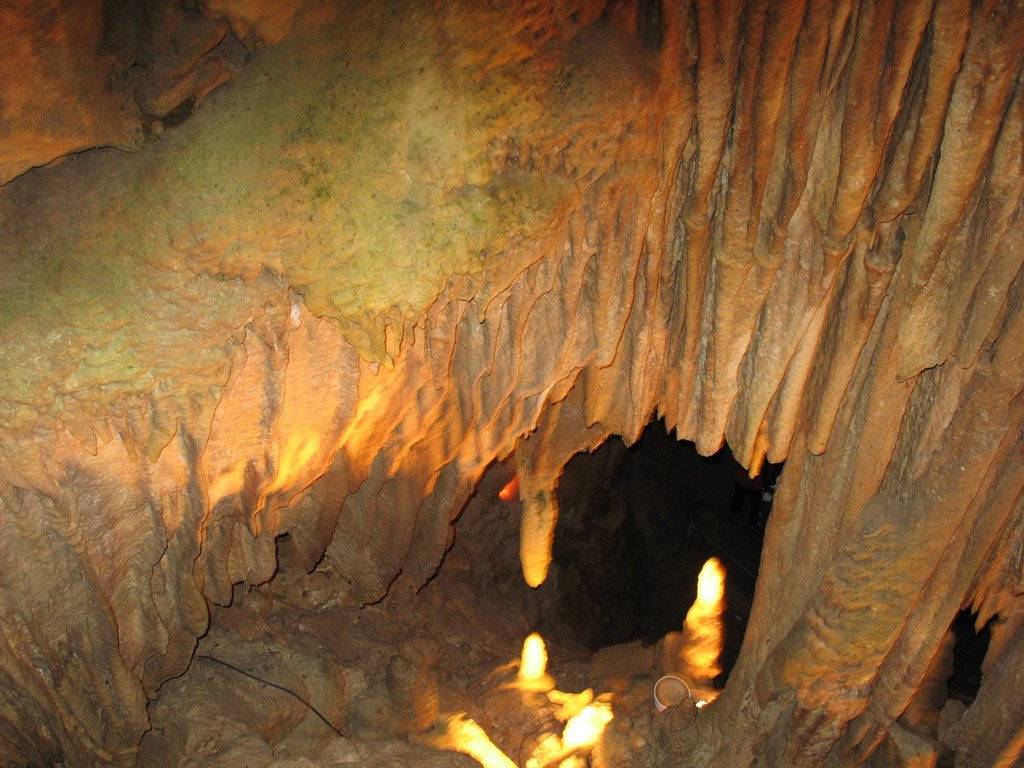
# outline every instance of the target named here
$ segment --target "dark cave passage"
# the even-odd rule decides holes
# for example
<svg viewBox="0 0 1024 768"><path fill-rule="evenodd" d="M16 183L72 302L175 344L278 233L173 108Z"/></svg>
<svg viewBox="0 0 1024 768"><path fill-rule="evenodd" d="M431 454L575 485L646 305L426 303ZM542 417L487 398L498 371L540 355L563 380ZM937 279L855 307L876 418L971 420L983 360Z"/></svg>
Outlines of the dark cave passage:
<svg viewBox="0 0 1024 768"><path fill-rule="evenodd" d="M980 629L976 627L977 615L968 610L961 610L950 628L955 637L953 652L952 673L947 682L948 695L950 699L958 700L969 706L975 699L982 682L982 665L990 643L992 622L998 621L998 617L993 617Z"/></svg>
<svg viewBox="0 0 1024 768"><path fill-rule="evenodd" d="M584 646L592 650L637 640L651 645L670 632L679 631L696 594L698 572L708 558L717 557L726 569L722 684L738 654L750 609L758 569L763 532L781 465L765 465L760 475L752 480L726 447L712 457L701 457L692 442L678 441L660 421L650 424L636 443L629 447L614 437L592 453L576 455L565 468L558 486L559 515L554 544L555 597L558 617Z"/></svg>

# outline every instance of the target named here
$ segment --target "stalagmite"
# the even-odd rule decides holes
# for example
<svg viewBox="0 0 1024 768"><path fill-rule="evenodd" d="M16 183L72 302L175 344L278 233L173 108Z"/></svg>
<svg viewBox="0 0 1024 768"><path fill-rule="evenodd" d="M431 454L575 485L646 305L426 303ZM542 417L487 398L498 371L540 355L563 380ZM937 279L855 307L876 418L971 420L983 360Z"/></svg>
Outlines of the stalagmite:
<svg viewBox="0 0 1024 768"><path fill-rule="evenodd" d="M720 661L723 645L723 623L722 619L725 576L724 568L716 558L711 558L704 565L698 577L696 598L685 618L680 658L684 669L694 681L708 687L722 671Z"/></svg>
<svg viewBox="0 0 1024 768"><path fill-rule="evenodd" d="M517 678L517 684L525 690L548 691L554 687L554 681L547 673L548 656L544 641L539 633L531 633L524 641Z"/></svg>

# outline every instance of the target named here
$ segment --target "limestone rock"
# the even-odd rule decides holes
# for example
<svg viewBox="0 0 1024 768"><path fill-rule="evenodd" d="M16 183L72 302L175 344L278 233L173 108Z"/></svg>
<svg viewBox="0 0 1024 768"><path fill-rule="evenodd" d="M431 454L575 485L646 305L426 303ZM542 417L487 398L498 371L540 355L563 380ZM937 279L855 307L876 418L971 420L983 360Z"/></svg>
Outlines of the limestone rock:
<svg viewBox="0 0 1024 768"><path fill-rule="evenodd" d="M935 768L941 752L938 744L903 728L894 723L889 729L888 737L868 764L897 768Z"/></svg>
<svg viewBox="0 0 1024 768"><path fill-rule="evenodd" d="M0 68L0 185L33 167L43 165L68 154L104 145L127 146L135 141L137 124L134 104L111 86L114 64L113 53L102 55L103 27L103 3L98 0L16 0L0 6L0 27L4 50Z"/></svg>
<svg viewBox="0 0 1024 768"><path fill-rule="evenodd" d="M702 764L821 765L842 755L863 763L887 738L920 686L955 614L966 604L1006 621L995 658L1019 670L1024 487L1024 10L1019 1L401 3L284 6L279 19L253 15L251 3L203 4L233 28L277 44L257 47L243 73L141 153L94 152L21 176L0 189L0 761L131 765L148 724L147 702L169 680L187 669L211 606L273 578L282 533L288 558L309 567L324 559L346 588L334 600L364 606L412 594L432 577L451 543L453 521L487 466L521 450L546 494L572 456L616 434L631 442L654 413L709 455L727 441L744 466L787 460L766 537L751 623L727 687L707 711L685 723L664 719L666 753ZM101 39L97 4L7 5L4 30L22 30L30 7L50 10L53 54L17 50L4 71L3 179L56 156L126 137L119 100L105 89L109 67L102 55L77 61ZM1011 760L1024 716L992 726L1004 708L1019 713L1019 680L989 675L970 710L948 736L962 755ZM75 93L55 111L36 78L52 69ZM208 24L193 86L202 91L220 76L205 70Z"/></svg>
<svg viewBox="0 0 1024 768"><path fill-rule="evenodd" d="M644 648L639 642L604 648L596 653L591 661L587 678L593 680L597 679L604 680L615 678L627 679L635 677L651 676L654 668L654 652L649 648Z"/></svg>

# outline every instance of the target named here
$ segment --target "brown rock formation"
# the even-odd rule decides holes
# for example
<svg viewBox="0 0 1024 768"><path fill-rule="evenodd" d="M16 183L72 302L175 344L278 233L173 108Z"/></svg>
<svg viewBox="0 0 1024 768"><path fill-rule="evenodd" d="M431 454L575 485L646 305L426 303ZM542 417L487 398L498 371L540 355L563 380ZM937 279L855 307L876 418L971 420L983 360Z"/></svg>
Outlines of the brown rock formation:
<svg viewBox="0 0 1024 768"><path fill-rule="evenodd" d="M0 184L34 166L44 164L69 153L100 145L129 143L130 126L122 113L122 101L106 87L111 68L109 58L97 56L103 30L99 5L94 3L75 3L50 0L46 2L11 2L0 8L0 26L4 50L0 73Z"/></svg>
<svg viewBox="0 0 1024 768"><path fill-rule="evenodd" d="M694 722L695 765L847 765L907 749L900 718L920 688L960 607L997 619L978 700L946 731L959 765L1012 765L1024 742L1019 691L1024 539L1024 7L1020 2L551 2L516 4L379 2L349 9L295 2L279 15L252 14L247 3L208 3L196 46L164 46L190 84L165 101L143 88L134 92L155 118L183 94L202 95L222 78L205 59L229 27L257 48L247 68L183 124L130 156L103 150L12 180L0 193L0 413L0 759L6 764L132 764L147 721L147 698L187 667L212 603L230 603L234 586L264 583L276 572L275 536L288 531L299 563L310 569L324 553L349 586L342 599L362 605L422 587L451 543L451 524L489 463L514 455L522 477L526 528L542 546L557 513L551 492L566 461L615 433L632 441L655 413L708 455L727 442L745 466L786 459L743 651L722 697ZM25 120L24 140L4 142L4 178L85 145L120 143L102 98L82 120L100 128L63 137L51 156L36 150L53 133L4 92L4 111ZM103 63L54 78L75 94L69 123L102 83ZM68 22L59 14L18 35L27 43ZM81 27L99 39L98 7Z"/></svg>

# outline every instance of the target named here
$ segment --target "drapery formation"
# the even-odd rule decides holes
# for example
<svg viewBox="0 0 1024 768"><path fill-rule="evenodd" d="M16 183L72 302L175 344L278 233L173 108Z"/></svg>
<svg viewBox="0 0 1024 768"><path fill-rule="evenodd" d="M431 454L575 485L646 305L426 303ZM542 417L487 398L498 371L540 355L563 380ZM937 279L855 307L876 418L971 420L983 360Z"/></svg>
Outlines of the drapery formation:
<svg viewBox="0 0 1024 768"><path fill-rule="evenodd" d="M1024 394L1024 6L1019 2L592 2L378 5L354 10L293 6L243 72L178 129L132 156L98 152L18 178L0 191L4 432L0 436L0 757L6 763L131 764L146 723L146 698L185 667L207 620L206 602L229 603L234 585L265 582L276 570L275 536L288 531L309 568L325 553L351 584L345 599L363 604L424 584L450 544L450 526L487 464L515 453L526 497L547 500L567 459L617 433L631 441L655 414L706 454L727 442L747 466L786 459L743 653L723 695L697 722L691 757L708 765L823 765L861 761L904 726L935 735L938 702L917 704L917 721L897 723L922 687L961 606L996 622L979 698L943 736L965 765L994 765L1014 758L1024 737L1019 681L1024 633ZM225 3L209 4L239 36L266 28Z"/></svg>

